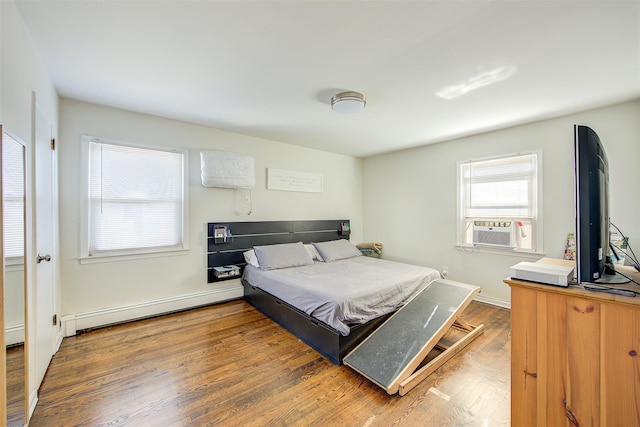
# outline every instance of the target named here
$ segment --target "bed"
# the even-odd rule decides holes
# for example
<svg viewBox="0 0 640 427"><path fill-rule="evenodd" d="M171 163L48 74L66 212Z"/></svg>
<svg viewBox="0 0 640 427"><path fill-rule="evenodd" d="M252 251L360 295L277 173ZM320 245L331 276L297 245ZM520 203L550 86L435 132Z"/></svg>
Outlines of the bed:
<svg viewBox="0 0 640 427"><path fill-rule="evenodd" d="M430 268L366 257L349 241L349 220L303 221L209 224L209 278L216 281L211 271L217 265L235 264L241 266L245 300L338 366L347 354L401 306L434 280L440 278L438 271ZM228 232L223 239L220 229L225 227ZM246 256L249 252L253 252L248 263Z"/></svg>

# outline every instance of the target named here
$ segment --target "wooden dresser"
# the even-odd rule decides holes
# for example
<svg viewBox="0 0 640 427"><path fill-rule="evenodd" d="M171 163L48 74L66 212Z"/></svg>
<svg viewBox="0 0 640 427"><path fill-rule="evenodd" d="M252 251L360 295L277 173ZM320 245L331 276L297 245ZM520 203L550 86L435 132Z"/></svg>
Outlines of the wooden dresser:
<svg viewBox="0 0 640 427"><path fill-rule="evenodd" d="M508 278L504 280L511 288L511 424L516 427L523 426L640 426L640 296L630 297L587 291L578 286L566 288L537 284ZM640 275L630 268L623 268L625 273L632 273L636 281ZM628 283L627 288L640 291L640 286Z"/></svg>

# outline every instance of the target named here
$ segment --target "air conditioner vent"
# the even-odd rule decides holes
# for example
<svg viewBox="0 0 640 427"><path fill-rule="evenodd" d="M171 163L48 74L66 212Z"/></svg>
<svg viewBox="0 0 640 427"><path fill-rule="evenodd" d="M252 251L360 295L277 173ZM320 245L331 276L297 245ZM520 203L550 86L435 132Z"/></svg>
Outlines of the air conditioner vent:
<svg viewBox="0 0 640 427"><path fill-rule="evenodd" d="M507 247L511 248L515 246L513 236L513 229L511 221L497 220L473 220L473 241L474 245L482 245L502 247Z"/></svg>

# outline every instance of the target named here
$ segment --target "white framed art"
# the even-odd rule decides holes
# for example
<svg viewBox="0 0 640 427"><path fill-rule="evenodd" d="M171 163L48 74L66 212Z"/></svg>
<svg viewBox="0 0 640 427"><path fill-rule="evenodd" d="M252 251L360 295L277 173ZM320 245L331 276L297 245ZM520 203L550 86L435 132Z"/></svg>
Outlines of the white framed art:
<svg viewBox="0 0 640 427"><path fill-rule="evenodd" d="M323 193L323 176L319 174L310 173L286 170L271 168L267 168L267 189L272 190L307 192Z"/></svg>

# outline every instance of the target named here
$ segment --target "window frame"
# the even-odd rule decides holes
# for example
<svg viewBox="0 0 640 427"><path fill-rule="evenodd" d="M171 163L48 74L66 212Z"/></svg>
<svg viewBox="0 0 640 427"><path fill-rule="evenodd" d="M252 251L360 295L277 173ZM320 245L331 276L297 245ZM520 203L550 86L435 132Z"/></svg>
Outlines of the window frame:
<svg viewBox="0 0 640 427"><path fill-rule="evenodd" d="M525 255L529 254L537 256L544 254L543 247L543 233L542 204L543 196L542 191L543 159L542 150L532 150L520 152L458 161L456 170L457 174L457 192L456 247L460 250L486 252L507 255ZM509 216L467 216L465 199L467 190L464 174L464 168L473 163L514 158L530 154L536 157L535 176L535 188L532 192L534 213L530 219L531 223L531 237L532 248L513 247L506 247L477 245L472 242L465 242L465 235L468 231L470 223L475 219L501 219L515 221L529 217ZM518 228L514 227L513 233L518 233Z"/></svg>
<svg viewBox="0 0 640 427"><path fill-rule="evenodd" d="M79 260L81 264L124 260L149 258L185 254L189 249L188 199L189 155L188 150L179 148L135 143L91 136L81 135L81 142L81 224L81 244ZM157 247L129 249L123 250L119 249L100 251L96 253L90 253L91 219L90 178L91 146L92 142L142 149L176 153L182 155L182 245L178 247Z"/></svg>

